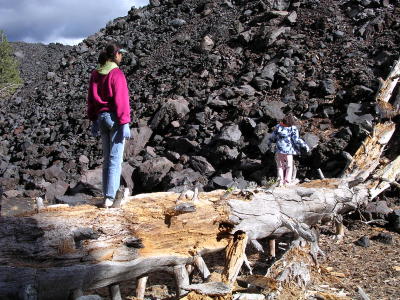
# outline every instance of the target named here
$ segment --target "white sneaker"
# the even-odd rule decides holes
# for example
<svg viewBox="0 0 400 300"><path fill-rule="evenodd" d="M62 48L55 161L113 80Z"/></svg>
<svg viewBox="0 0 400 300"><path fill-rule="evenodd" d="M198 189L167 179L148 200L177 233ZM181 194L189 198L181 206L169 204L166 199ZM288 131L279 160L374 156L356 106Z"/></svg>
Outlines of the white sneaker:
<svg viewBox="0 0 400 300"><path fill-rule="evenodd" d="M104 205L105 208L109 208L112 207L112 206L114 202L114 200L110 198L106 198Z"/></svg>

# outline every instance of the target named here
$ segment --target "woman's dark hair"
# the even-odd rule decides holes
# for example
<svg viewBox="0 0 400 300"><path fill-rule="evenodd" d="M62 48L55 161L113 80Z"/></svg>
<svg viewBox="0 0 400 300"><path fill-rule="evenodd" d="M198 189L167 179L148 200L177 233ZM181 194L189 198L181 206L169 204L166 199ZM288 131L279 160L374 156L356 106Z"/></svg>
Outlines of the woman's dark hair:
<svg viewBox="0 0 400 300"><path fill-rule="evenodd" d="M284 117L282 121L285 125L290 126L296 125L296 119L293 115L289 113L290 114L288 114Z"/></svg>
<svg viewBox="0 0 400 300"><path fill-rule="evenodd" d="M98 59L98 63L101 65L105 64L107 60L113 60L115 56L117 53L121 48L118 44L112 43L110 44L109 44L103 49L99 55Z"/></svg>

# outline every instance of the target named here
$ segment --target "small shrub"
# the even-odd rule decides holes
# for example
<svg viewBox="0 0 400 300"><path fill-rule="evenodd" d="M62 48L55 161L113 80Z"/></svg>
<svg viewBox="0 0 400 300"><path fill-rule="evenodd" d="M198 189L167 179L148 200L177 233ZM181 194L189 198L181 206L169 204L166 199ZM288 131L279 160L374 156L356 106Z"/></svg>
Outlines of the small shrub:
<svg viewBox="0 0 400 300"><path fill-rule="evenodd" d="M11 96L18 88L22 83L22 81L20 77L18 61L13 57L13 50L7 39L5 33L0 29L0 98L5 98Z"/></svg>

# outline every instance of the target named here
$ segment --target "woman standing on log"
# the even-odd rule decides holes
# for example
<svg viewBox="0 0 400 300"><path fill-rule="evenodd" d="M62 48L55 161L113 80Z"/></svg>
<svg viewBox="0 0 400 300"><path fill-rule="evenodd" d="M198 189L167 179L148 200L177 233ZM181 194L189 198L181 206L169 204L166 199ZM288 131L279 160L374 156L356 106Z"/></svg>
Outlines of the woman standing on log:
<svg viewBox="0 0 400 300"><path fill-rule="evenodd" d="M283 119L275 128L270 137L268 142L272 142L276 143L276 151L275 158L277 166L277 173L280 186L287 184L292 184L293 168L293 155L296 155L300 153L300 149L303 149L310 153L310 147L299 137L299 133L298 129L295 125L295 117L291 114L287 114Z"/></svg>
<svg viewBox="0 0 400 300"><path fill-rule="evenodd" d="M109 44L100 54L98 58L99 67L92 71L90 79L87 102L87 109L88 117L92 122L92 134L97 137L100 131L102 140L103 158L103 174L102 176L103 184L104 206L107 208L112 206L118 189L119 189L122 164L125 140L130 138L130 131L129 124L131 120L130 113L129 93L127 83L125 76L118 66L122 60L122 54L128 52L115 44Z"/></svg>

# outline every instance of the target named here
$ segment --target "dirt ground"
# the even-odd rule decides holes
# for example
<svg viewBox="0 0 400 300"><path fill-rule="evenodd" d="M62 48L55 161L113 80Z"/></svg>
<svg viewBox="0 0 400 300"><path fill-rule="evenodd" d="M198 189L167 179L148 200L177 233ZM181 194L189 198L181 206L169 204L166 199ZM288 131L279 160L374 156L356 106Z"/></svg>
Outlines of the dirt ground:
<svg viewBox="0 0 400 300"><path fill-rule="evenodd" d="M400 235L394 232L390 232L383 228L378 226L371 226L359 221L352 223L346 231L346 235L342 242L337 244L332 242L332 236L326 235L321 235L321 245L326 254L326 259L322 262L323 266L332 268L336 272L344 276L339 275L339 282L332 287L345 290L352 299L358 299L357 286L359 286L368 294L371 299L400 299ZM390 245L378 240L371 240L382 232L390 234L393 239ZM370 237L371 243L369 247L362 247L355 244L356 240L364 236Z"/></svg>
<svg viewBox="0 0 400 300"><path fill-rule="evenodd" d="M328 231L320 236L320 243L321 249L326 253L326 258L321 261L321 266L326 269L331 270L331 274L336 275L337 282L329 282L329 277L326 283L333 289L341 292L351 299L361 299L357 290L358 285L362 288L371 299L400 299L400 234L394 232L390 232L381 227L368 225L359 221L353 221L347 228L345 238L340 242L336 244L333 240L333 235ZM382 232L389 233L392 237L392 244L387 244L381 241L372 239ZM367 236L370 240L370 246L365 248L354 243L363 236Z"/></svg>

